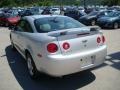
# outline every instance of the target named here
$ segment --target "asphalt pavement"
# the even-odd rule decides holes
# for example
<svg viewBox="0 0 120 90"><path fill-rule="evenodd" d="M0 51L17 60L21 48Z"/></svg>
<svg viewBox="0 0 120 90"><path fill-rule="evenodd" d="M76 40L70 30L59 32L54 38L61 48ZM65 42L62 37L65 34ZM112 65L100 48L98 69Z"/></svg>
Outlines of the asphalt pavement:
<svg viewBox="0 0 120 90"><path fill-rule="evenodd" d="M106 57L106 61L101 65L97 67L90 70L91 71L86 71L70 75L66 76L65 76L62 78L54 78L46 75L42 75L35 81L30 78L28 73L27 66L25 61L18 52L14 52L11 50L9 36L10 30L6 29L8 28L0 27L0 90L120 90L120 29L112 30L113 29L106 30L102 30L106 38L106 43L108 47L108 56Z"/></svg>

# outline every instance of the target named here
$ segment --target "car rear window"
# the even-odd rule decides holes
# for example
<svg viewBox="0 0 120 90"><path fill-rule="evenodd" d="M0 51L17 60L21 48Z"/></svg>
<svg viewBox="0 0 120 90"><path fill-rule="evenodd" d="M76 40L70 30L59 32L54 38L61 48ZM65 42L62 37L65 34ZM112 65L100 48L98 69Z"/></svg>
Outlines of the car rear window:
<svg viewBox="0 0 120 90"><path fill-rule="evenodd" d="M116 17L120 15L120 12L112 12L107 15L109 17Z"/></svg>
<svg viewBox="0 0 120 90"><path fill-rule="evenodd" d="M67 29L76 28L84 27L84 25L77 21L69 17L48 17L44 18L40 18L35 20L34 23L36 28L39 33L48 32L54 31Z"/></svg>

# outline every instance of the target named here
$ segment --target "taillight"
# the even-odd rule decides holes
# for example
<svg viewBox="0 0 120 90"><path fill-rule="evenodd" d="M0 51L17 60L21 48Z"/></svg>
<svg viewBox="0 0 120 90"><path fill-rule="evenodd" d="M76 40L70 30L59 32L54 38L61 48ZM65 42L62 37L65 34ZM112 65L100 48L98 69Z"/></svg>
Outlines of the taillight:
<svg viewBox="0 0 120 90"><path fill-rule="evenodd" d="M101 43L101 38L99 36L97 39L97 43Z"/></svg>
<svg viewBox="0 0 120 90"><path fill-rule="evenodd" d="M102 42L105 43L105 38L106 37L102 36Z"/></svg>
<svg viewBox="0 0 120 90"><path fill-rule="evenodd" d="M58 47L55 43L51 43L47 45L47 50L49 53L53 53L57 52L58 48Z"/></svg>
<svg viewBox="0 0 120 90"><path fill-rule="evenodd" d="M64 43L63 44L63 49L67 50L68 49L70 48L70 44L66 42Z"/></svg>

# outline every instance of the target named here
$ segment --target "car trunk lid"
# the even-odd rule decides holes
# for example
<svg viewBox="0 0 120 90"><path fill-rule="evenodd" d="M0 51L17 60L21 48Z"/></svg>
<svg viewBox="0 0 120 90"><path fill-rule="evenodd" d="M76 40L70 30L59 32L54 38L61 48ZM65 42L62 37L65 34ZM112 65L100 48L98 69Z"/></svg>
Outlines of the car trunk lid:
<svg viewBox="0 0 120 90"><path fill-rule="evenodd" d="M101 37L101 35L97 29L98 28L92 27L94 28L88 27L90 28L86 27L82 27L84 28L78 28L70 29L62 31L58 31L57 33L49 33L49 35L57 37L57 39L59 44L60 50L61 48L61 53L64 55L69 54L82 52L92 50L98 48L97 37ZM64 45L67 43L67 44L65 47Z"/></svg>

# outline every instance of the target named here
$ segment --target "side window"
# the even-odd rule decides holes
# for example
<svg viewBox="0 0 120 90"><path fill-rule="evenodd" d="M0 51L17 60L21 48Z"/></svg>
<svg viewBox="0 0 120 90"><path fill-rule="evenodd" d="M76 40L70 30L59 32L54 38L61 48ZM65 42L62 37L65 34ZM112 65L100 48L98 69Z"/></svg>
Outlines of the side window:
<svg viewBox="0 0 120 90"><path fill-rule="evenodd" d="M30 22L25 21L24 29L24 33L25 32L33 33L33 30L30 24L28 23Z"/></svg>
<svg viewBox="0 0 120 90"><path fill-rule="evenodd" d="M23 32L24 30L23 31L25 23L25 22L21 20L21 22L20 20L17 27L17 31Z"/></svg>
<svg viewBox="0 0 120 90"><path fill-rule="evenodd" d="M21 20L18 25L18 30L16 31L26 32L33 33L33 30L30 24L28 24L30 23L24 20Z"/></svg>

